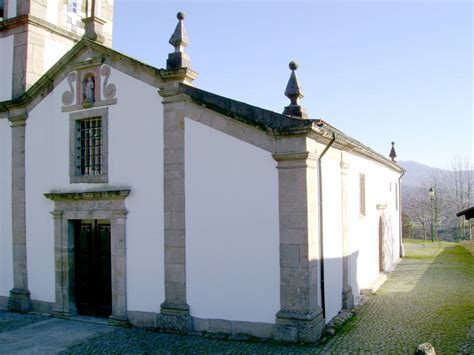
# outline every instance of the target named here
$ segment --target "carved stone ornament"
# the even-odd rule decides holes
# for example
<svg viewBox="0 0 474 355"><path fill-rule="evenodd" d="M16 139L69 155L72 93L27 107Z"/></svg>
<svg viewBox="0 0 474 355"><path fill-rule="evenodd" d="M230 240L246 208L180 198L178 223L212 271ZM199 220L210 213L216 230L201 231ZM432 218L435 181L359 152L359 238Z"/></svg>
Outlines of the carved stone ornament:
<svg viewBox="0 0 474 355"><path fill-rule="evenodd" d="M76 64L72 68L76 70L68 75L67 80L69 87L69 91L64 92L62 98L63 107L62 112L70 112L85 109L108 106L116 104L117 100L115 97L117 89L115 84L109 83L110 76L112 71L110 66L102 65L103 59L92 58Z"/></svg>
<svg viewBox="0 0 474 355"><path fill-rule="evenodd" d="M77 80L77 76L76 72L72 72L68 75L67 80L69 87L69 91L65 91L62 96L62 103L67 106L73 104L74 98L75 96L74 87L73 83Z"/></svg>
<svg viewBox="0 0 474 355"><path fill-rule="evenodd" d="M116 88L115 84L108 84L108 82L111 72L111 70L109 66L103 65L101 69L101 74L104 78L103 85L102 93L104 98L109 99L113 98L115 96L116 92Z"/></svg>

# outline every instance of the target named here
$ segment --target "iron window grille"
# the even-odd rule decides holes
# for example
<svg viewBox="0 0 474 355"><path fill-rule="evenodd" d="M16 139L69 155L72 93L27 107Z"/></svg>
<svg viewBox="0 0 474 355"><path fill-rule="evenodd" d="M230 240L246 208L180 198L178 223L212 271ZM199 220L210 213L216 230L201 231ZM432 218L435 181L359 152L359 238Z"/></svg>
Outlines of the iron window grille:
<svg viewBox="0 0 474 355"><path fill-rule="evenodd" d="M69 171L70 183L108 183L108 108L98 108L70 113L69 118Z"/></svg>
<svg viewBox="0 0 474 355"><path fill-rule="evenodd" d="M103 166L102 157L102 120L100 116L76 121L76 135L77 139L76 146L76 175L81 176L86 176L101 175Z"/></svg>

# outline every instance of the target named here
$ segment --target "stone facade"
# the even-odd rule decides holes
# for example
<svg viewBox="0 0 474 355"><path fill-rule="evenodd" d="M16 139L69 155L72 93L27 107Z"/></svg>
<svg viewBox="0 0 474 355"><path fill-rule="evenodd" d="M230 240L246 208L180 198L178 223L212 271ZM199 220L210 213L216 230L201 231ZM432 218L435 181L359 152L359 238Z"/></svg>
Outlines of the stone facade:
<svg viewBox="0 0 474 355"><path fill-rule="evenodd" d="M286 93L291 102L282 115L195 88L191 83L197 77L183 48L189 43L181 14L177 14L179 22L170 40L175 50L169 56L166 69L156 69L107 48L89 33L45 74L44 50L48 37L63 38L70 45L79 38L49 24L37 25L35 17L43 10L39 1L19 2L18 9L28 19L8 19L0 30L0 36L15 35L14 56L16 65L13 69L12 100L0 103L0 119L10 119L12 132L12 232L14 284L8 299L8 308L20 312L37 311L65 318L77 315L74 291L75 274L73 221L85 219L108 220L111 226L111 260L112 312L109 322L121 325L128 324L177 332L220 333L236 336L244 335L290 342L314 343L318 341L327 322L324 270L332 272L342 291L338 296L343 308L353 308L355 295L367 285L358 285L357 273L365 273L357 254L364 247L354 243L381 218L391 218L391 206L385 210L385 199L379 200L378 191L367 197L367 216L359 219L359 195L354 195L353 180L358 184L359 171L387 182L397 178L402 171L396 164L320 120L310 120L299 103L302 91L295 74L296 64L290 64L291 74ZM278 183L275 199L278 203L278 232L274 239L278 246L275 260L279 260L279 306L272 322L195 315L188 294L187 258L189 219L186 212L187 200L186 122L206 126L225 139L242 142L263 152L274 165ZM35 196L44 196L42 207L49 203L52 222L49 238L54 238L54 301L31 297L28 282L28 255L37 255L35 250L28 250L25 186L25 139L35 139L38 132L34 130L25 135L28 114L36 114L35 119L51 118L54 134L67 136L68 146L56 147L57 160L51 171L41 172L62 187L28 191ZM162 140L156 160L141 161L138 153L118 180L111 179L122 161L110 153L118 146L153 143L128 139L135 117L126 117L127 125L120 126L126 93L126 86L137 82L149 85L155 95L146 100L160 102L160 113L153 109L133 110L136 116L151 116L163 122L162 129L153 139ZM145 230L154 242L163 238L153 255L163 264L164 272L154 276L153 283L163 285L163 298L154 288L154 306L133 303L127 273L144 262L132 249L148 235L135 234L127 216L146 215L150 220L157 217L149 209L162 213L163 228ZM103 173L99 175L76 176L76 121L94 117L102 118L102 151ZM143 197L142 180L136 178L136 186L115 186L112 181L126 182L129 177L144 174L155 166L163 173L163 183L153 187L163 191L163 199L156 198L147 208L142 207ZM340 193L340 208L335 212L322 199L322 190L329 185ZM338 165L327 174L340 178L338 186L322 179L322 157ZM334 242L323 227L336 216L340 223L338 244ZM45 109L41 104L53 92L61 103ZM102 15L111 18L111 1L102 1ZM326 243L339 250L328 256L322 241L324 235ZM55 180L55 175L69 174L65 187ZM95 85L85 94L85 81L93 77ZM374 282L383 278L384 267L371 276ZM238 262L245 263L246 253L238 254ZM5 307L6 299L0 296L0 307ZM89 23L98 23L92 13ZM224 234L229 226L224 226L220 232ZM69 148L69 155L59 153ZM393 263L384 259L382 265ZM127 156L128 150L118 150ZM245 252L252 253L249 245Z"/></svg>

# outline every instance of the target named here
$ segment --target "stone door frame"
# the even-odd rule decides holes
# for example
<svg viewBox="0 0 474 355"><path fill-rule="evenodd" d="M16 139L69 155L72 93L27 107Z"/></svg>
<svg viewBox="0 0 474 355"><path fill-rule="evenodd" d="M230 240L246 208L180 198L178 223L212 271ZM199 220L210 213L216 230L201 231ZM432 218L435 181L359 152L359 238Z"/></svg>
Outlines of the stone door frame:
<svg viewBox="0 0 474 355"><path fill-rule="evenodd" d="M378 254L378 273L385 273L385 240L386 236L385 229L385 210L388 206L385 204L377 204L377 210L379 211L378 216Z"/></svg>
<svg viewBox="0 0 474 355"><path fill-rule="evenodd" d="M111 273L112 295L112 313L108 320L112 323L117 324L128 323L126 287L126 219L127 211L125 207L125 199L129 194L131 190L108 190L108 191L52 193L48 193L44 196L53 201L55 205L52 214L54 221L55 289L55 302L53 306L53 315L58 317L67 318L77 314L74 293L75 270L74 265L74 220L93 219L109 220L111 227Z"/></svg>

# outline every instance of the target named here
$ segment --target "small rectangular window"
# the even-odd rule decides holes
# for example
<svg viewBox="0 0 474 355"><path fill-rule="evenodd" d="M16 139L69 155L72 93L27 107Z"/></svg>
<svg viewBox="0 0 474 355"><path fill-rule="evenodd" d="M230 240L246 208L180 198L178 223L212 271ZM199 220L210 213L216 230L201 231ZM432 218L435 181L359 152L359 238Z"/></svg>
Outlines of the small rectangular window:
<svg viewBox="0 0 474 355"><path fill-rule="evenodd" d="M366 215L366 193L365 188L366 190L365 181L365 176L364 174L360 174L360 182L359 180L360 186L360 214L364 216Z"/></svg>
<svg viewBox="0 0 474 355"><path fill-rule="evenodd" d="M76 175L81 176L100 175L102 170L102 123L100 117L90 118L76 121Z"/></svg>
<svg viewBox="0 0 474 355"><path fill-rule="evenodd" d="M395 183L395 207L398 212L399 207L399 203L398 190L398 185L399 184Z"/></svg>
<svg viewBox="0 0 474 355"><path fill-rule="evenodd" d="M70 114L70 131L69 154L70 160L69 167L70 183L104 183L108 182L108 108L98 108L75 112Z"/></svg>

